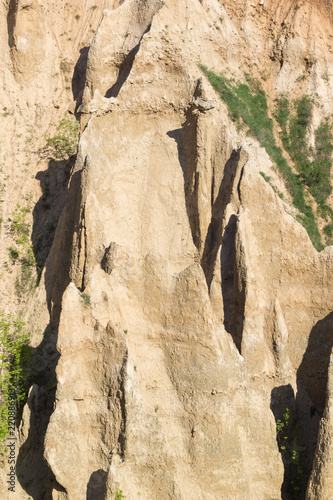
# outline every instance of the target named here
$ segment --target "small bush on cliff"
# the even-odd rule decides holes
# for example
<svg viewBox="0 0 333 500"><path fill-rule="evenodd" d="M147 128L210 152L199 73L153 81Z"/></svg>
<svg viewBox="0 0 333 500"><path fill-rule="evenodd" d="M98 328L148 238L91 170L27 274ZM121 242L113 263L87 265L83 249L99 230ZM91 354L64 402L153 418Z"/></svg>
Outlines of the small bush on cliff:
<svg viewBox="0 0 333 500"><path fill-rule="evenodd" d="M29 243L30 224L28 220L29 208L21 207L18 203L12 215L11 231L12 231L15 241L19 245L24 245Z"/></svg>
<svg viewBox="0 0 333 500"><path fill-rule="evenodd" d="M290 494L292 500L298 500L299 498L303 498L303 495L299 496L305 487L306 470L304 456L304 452L306 448L300 445L299 432L299 422L295 413L288 408L286 408L281 419L276 419L276 432L279 449L282 457L286 472L287 488Z"/></svg>
<svg viewBox="0 0 333 500"><path fill-rule="evenodd" d="M39 150L40 155L45 157L46 156L50 157L56 160L66 160L76 154L79 135L79 123L73 118L66 118L62 119L56 129L57 133L53 136L49 135L44 136L47 144Z"/></svg>
<svg viewBox="0 0 333 500"><path fill-rule="evenodd" d="M115 500L122 500L120 499L127 498L125 497L127 496L123 495L123 491L122 490L118 490L114 493L115 497Z"/></svg>
<svg viewBox="0 0 333 500"><path fill-rule="evenodd" d="M27 383L30 377L31 351L29 345L29 338L28 334L24 332L24 323L18 318L0 312L0 454L5 450L5 438L15 436L15 426L18 420L21 407L26 398L27 392Z"/></svg>
<svg viewBox="0 0 333 500"><path fill-rule="evenodd" d="M30 237L31 225L29 219L30 210L18 204L12 214L11 232L18 248L10 247L9 250L9 255L11 262L13 265L18 261L21 265L21 274L16 280L15 287L18 295L20 296L27 292L31 291L36 286L36 279L40 271L34 256L34 249L30 242Z"/></svg>

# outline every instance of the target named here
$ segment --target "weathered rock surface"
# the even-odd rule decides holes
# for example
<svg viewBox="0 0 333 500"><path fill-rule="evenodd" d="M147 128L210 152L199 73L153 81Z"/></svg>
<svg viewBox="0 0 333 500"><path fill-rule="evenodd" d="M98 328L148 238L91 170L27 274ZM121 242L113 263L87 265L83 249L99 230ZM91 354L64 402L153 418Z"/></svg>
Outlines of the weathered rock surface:
<svg viewBox="0 0 333 500"><path fill-rule="evenodd" d="M279 452L275 425L287 407L298 417L299 440L306 443L303 451L304 471L299 498L329 500L332 489L332 366L333 256L331 246L317 254L304 228L286 211L286 206L258 173L272 168L266 152L234 127L225 107L198 68L199 61L218 72L230 64L237 77L243 70L241 66L264 58L272 76L267 84L282 90L296 82L319 33L322 38L316 49L317 62L309 68L308 89L325 111L332 111L332 95L318 75L331 67L333 59L329 51L332 6L306 2L296 7L293 2L227 2L186 0L154 1L129 0L85 5L81 14L107 7L88 50L86 78L76 77L73 96L81 116L81 134L76 162L70 174L68 189L63 188L55 235L38 290L28 305L27 318L34 325L34 346L43 368L43 378L32 386L20 426L17 498L27 498L20 486L35 500L110 500L121 489L128 499L288 500L285 484L289 468ZM52 81L49 68L39 64L47 51L58 53L47 28L37 29L37 23L49 23L39 2L11 3L1 7L12 27L6 56L11 65L3 81L10 78L13 85L33 86L37 79ZM2 475L1 499L11 498ZM87 23L77 18L78 41ZM60 105L67 110L70 99ZM310 30L304 34L304 19Z"/></svg>

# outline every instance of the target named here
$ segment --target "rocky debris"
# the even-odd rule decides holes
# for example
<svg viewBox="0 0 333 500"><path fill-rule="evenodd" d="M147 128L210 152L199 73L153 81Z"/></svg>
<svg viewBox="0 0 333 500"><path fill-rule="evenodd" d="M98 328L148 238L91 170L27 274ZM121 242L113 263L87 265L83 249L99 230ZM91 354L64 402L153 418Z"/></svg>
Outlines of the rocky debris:
<svg viewBox="0 0 333 500"><path fill-rule="evenodd" d="M82 114L90 114L95 113L98 115L102 113L106 113L112 111L118 104L118 100L114 97L103 97L98 89L96 89L93 97L90 101L86 103L82 103L77 109L77 113Z"/></svg>
<svg viewBox="0 0 333 500"><path fill-rule="evenodd" d="M215 104L211 101L207 101L199 97L192 101L192 107L202 112L205 112L215 108Z"/></svg>

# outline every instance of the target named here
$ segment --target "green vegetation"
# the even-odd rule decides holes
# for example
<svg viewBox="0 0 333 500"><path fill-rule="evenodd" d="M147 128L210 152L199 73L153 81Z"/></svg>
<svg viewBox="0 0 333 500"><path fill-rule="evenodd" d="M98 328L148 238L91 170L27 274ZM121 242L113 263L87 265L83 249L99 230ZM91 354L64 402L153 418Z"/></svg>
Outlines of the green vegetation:
<svg viewBox="0 0 333 500"><path fill-rule="evenodd" d="M79 123L73 118L67 118L62 119L57 127L57 133L52 137L49 135L44 136L47 144L39 150L39 154L44 157L50 157L56 160L66 160L76 154L79 135Z"/></svg>
<svg viewBox="0 0 333 500"><path fill-rule="evenodd" d="M260 174L264 179L272 188L277 195L282 199L284 199L283 193L279 191L273 183L272 184L271 177L266 175L264 172L260 171Z"/></svg>
<svg viewBox="0 0 333 500"><path fill-rule="evenodd" d="M6 437L14 433L15 426L18 422L20 411L26 399L30 374L31 358L31 350L29 346L29 338L28 334L24 332L24 323L18 318L15 319L12 315L6 315L0 312L0 362L1 366L0 373L0 453L3 453L5 449L4 441Z"/></svg>
<svg viewBox="0 0 333 500"><path fill-rule="evenodd" d="M3 107L3 111L2 116L5 117L13 115L13 112L8 111L7 107Z"/></svg>
<svg viewBox="0 0 333 500"><path fill-rule="evenodd" d="M330 182L331 164L331 157L333 149L333 139L330 125L327 118L323 119L315 132L315 147L308 146L307 135L311 121L313 104L308 96L304 96L291 105L286 97L282 97L276 100L276 110L275 117L281 128L281 138L285 149L289 154L299 173L299 177L308 188L310 192L317 204L318 210L318 214L325 219L329 219L330 223L326 225L324 232L326 236L326 243L331 243L333 211L326 203L328 197L332 191L332 187Z"/></svg>
<svg viewBox="0 0 333 500"><path fill-rule="evenodd" d="M306 96L295 103L295 115L291 115L289 102L284 96L276 102L275 117L281 128L281 137L284 148L289 153L299 172L299 176L294 173L283 154L281 148L277 146L274 135L273 121L268 115L268 107L265 92L261 89L260 82L247 75L247 83L237 82L222 75L217 75L201 64L200 67L222 99L227 105L231 118L236 124L238 128L246 127L250 135L256 138L265 149L278 168L292 197L293 203L300 213L298 219L306 229L315 248L320 251L324 246L318 229L314 212L307 201L304 185L308 186L310 192L317 202L321 201L321 212L325 212L326 217L330 214L330 210L324 203L331 189L329 181L332 146L332 140L329 122L324 120L316 132L316 155L307 145L306 137L312 113L312 107L310 99ZM330 232L331 226L327 225L325 234Z"/></svg>
<svg viewBox="0 0 333 500"><path fill-rule="evenodd" d="M306 470L304 464L304 452L306 448L299 445L299 439L298 435L299 427L299 422L297 422L297 418L289 408L286 408L281 419L276 419L276 431L279 450L282 455L284 464L286 469L287 481L288 481L287 486L292 499L298 500L300 493L305 488Z"/></svg>
<svg viewBox="0 0 333 500"><path fill-rule="evenodd" d="M11 247L9 249L9 257L12 264L15 264L18 260L21 265L21 274L16 280L15 286L17 293L19 296L33 289L36 283L36 270L37 264L34 256L33 247L30 243L30 234L31 226L28 218L30 212L27 208L22 207L18 204L12 214L11 230L15 241L19 248Z"/></svg>
<svg viewBox="0 0 333 500"><path fill-rule="evenodd" d="M127 496L123 495L123 491L121 490L116 490L118 491L114 492L115 498L115 500L120 500L124 498L127 498L125 497Z"/></svg>
<svg viewBox="0 0 333 500"><path fill-rule="evenodd" d="M84 302L85 307L86 306L90 306L91 304L91 302L90 295L89 295L85 293L81 293L81 296Z"/></svg>
<svg viewBox="0 0 333 500"><path fill-rule="evenodd" d="M12 215L12 220L11 229L15 240L18 245L24 245L29 243L30 225L28 219L29 209L20 206L18 203Z"/></svg>
<svg viewBox="0 0 333 500"><path fill-rule="evenodd" d="M9 250L9 256L12 263L13 264L15 263L19 256L19 251L14 247L10 247Z"/></svg>

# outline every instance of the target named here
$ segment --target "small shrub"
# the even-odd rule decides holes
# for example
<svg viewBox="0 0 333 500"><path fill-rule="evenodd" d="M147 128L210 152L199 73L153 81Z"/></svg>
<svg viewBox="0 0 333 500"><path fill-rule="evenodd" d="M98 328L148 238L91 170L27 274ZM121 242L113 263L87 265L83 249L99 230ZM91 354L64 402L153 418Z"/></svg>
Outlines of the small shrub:
<svg viewBox="0 0 333 500"><path fill-rule="evenodd" d="M44 157L47 156L57 160L66 160L76 154L79 134L79 124L75 119L69 118L63 118L60 122L57 128L57 134L52 137L50 135L44 136L47 144L39 150L39 154Z"/></svg>
<svg viewBox="0 0 333 500"><path fill-rule="evenodd" d="M271 178L269 177L271 176L267 176L264 172L261 171L259 172L262 177L263 177L265 181L269 183Z"/></svg>
<svg viewBox="0 0 333 500"><path fill-rule="evenodd" d="M125 497L127 496L123 495L123 491L122 490L118 490L114 493L115 497L115 500L122 500L120 499L127 498Z"/></svg>
<svg viewBox="0 0 333 500"><path fill-rule="evenodd" d="M18 204L13 212L12 217L11 229L14 236L15 242L19 245L26 245L29 241L30 228L30 224L28 218L29 209L22 207Z"/></svg>
<svg viewBox="0 0 333 500"><path fill-rule="evenodd" d="M304 465L305 461L302 453L307 449L299 444L299 423L296 414L286 407L281 419L276 419L276 432L279 449L286 469L287 485L291 498L297 500L299 497L299 492L304 489L306 481L306 469Z"/></svg>
<svg viewBox="0 0 333 500"><path fill-rule="evenodd" d="M13 264L15 263L19 256L19 252L16 248L12 247L10 247L9 250L9 256L12 263Z"/></svg>
<svg viewBox="0 0 333 500"><path fill-rule="evenodd" d="M22 296L23 294L33 290L38 283L38 274L41 271L37 265L34 255L34 250L33 245L30 244L30 234L31 226L28 217L30 211L26 208L22 207L18 204L12 215L12 220L11 229L16 243L19 247L19 249L12 247L9 248L9 256L13 265L18 259L21 264L21 275L16 279L15 288L18 296Z"/></svg>
<svg viewBox="0 0 333 500"><path fill-rule="evenodd" d="M71 61L66 59L62 59L60 63L60 68L61 72L66 73L67 73L71 72L72 68L72 64Z"/></svg>
<svg viewBox="0 0 333 500"><path fill-rule="evenodd" d="M31 355L31 351L29 347L29 338L28 334L24 332L24 323L18 318L15 319L12 315L6 315L0 312L0 360L1 364L0 383L0 454L4 452L4 440L9 434L13 436L13 425L17 423L21 407L26 399L29 379L30 377ZM13 416L13 410L15 415L14 419L8 417ZM12 410L9 414L9 406Z"/></svg>
<svg viewBox="0 0 333 500"><path fill-rule="evenodd" d="M85 307L86 306L90 306L91 304L90 296L88 294L84 293L82 293L81 296L84 302Z"/></svg>

